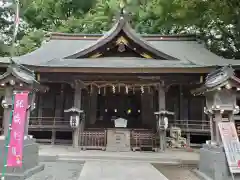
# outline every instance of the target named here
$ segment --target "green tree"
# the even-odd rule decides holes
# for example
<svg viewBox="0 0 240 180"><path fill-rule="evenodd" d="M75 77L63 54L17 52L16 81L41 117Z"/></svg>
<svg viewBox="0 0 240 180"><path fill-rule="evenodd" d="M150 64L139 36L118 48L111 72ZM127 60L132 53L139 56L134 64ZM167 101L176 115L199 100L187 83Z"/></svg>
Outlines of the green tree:
<svg viewBox="0 0 240 180"><path fill-rule="evenodd" d="M126 6L126 11L131 12L133 26L138 32L148 34L184 34L189 33L198 35L205 40L207 47L214 52L228 58L240 58L240 19L239 15L240 7L238 2L234 0L207 0L203 1L195 0L190 1L188 0L125 0ZM23 18L29 25L33 29L32 33L26 35L20 43L21 44L19 54L26 53L36 48L41 44L39 40L35 43L32 39L36 34L36 38L42 38L37 33L37 29L42 32L50 32L55 31L73 33L102 33L109 30L113 23L113 20L119 11L119 0L80 0L62 0L58 1L50 0L24 0L22 6ZM31 45L24 45L28 43Z"/></svg>
<svg viewBox="0 0 240 180"><path fill-rule="evenodd" d="M212 0L202 1L194 0L192 1L182 0L182 4L188 9L192 9L195 13L196 22L193 24L197 27L197 31L205 41L210 50L214 52L227 58L233 58L240 59L240 2L233 0Z"/></svg>
<svg viewBox="0 0 240 180"><path fill-rule="evenodd" d="M28 23L31 28L43 29L48 31L55 27L57 27L67 20L71 17L78 18L82 17L82 15L90 10L95 3L95 0L57 0L59 1L51 0L23 0L22 3L22 18Z"/></svg>
<svg viewBox="0 0 240 180"><path fill-rule="evenodd" d="M8 45L8 41L10 33L9 28L11 26L11 22L8 18L10 17L10 8L5 6L4 4L1 4L0 9L0 39L1 37L0 46L0 56L4 56L8 55L9 50Z"/></svg>

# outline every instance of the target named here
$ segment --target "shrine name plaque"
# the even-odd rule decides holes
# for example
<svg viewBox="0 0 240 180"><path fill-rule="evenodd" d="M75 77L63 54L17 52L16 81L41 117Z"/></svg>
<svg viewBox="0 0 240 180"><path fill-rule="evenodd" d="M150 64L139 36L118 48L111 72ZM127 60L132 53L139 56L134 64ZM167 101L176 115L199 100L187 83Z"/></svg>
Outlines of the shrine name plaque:
<svg viewBox="0 0 240 180"><path fill-rule="evenodd" d="M222 122L218 124L220 133L224 147L225 152L229 168L230 172L233 173L240 173L240 148L239 139L236 131L235 124L232 122Z"/></svg>
<svg viewBox="0 0 240 180"><path fill-rule="evenodd" d="M107 130L107 144L106 151L120 152L124 152L131 151L130 142L130 131L129 129L121 128L112 128Z"/></svg>

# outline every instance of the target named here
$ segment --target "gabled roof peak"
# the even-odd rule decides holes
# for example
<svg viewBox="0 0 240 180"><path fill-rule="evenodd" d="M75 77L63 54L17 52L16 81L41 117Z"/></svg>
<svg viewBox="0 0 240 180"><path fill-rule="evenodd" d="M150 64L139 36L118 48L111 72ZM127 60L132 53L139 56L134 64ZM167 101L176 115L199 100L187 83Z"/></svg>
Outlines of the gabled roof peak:
<svg viewBox="0 0 240 180"><path fill-rule="evenodd" d="M106 46L110 46L112 47L111 43L115 43L115 44L119 45L118 40L119 39L124 39L124 42L121 41L122 44L129 47L138 54L146 58L150 57L156 59L154 58L161 59L173 59L177 60L177 58L164 53L160 51L153 46L138 34L135 31L131 26L126 18L125 14L120 14L120 17L114 25L109 31L99 38L90 46L76 53L66 57L64 58L69 59L82 58L91 57L95 57L95 53L103 55L102 54L102 49L106 49ZM138 50L137 48L133 47L138 47ZM147 52L147 56L145 55ZM143 53L144 55L141 54Z"/></svg>

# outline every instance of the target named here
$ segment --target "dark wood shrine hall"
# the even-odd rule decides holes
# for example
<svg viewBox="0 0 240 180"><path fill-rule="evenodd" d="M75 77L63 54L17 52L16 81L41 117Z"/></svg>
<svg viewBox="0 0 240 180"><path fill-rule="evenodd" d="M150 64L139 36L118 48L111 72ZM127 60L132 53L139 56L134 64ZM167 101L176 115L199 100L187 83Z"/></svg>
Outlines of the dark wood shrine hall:
<svg viewBox="0 0 240 180"><path fill-rule="evenodd" d="M169 36L155 35L139 35L132 29L128 20L123 13L118 19L110 30L102 35L51 33L48 42L44 43L39 49L25 55L12 58L17 62L35 71L37 80L42 84L48 87L48 91L44 93L37 93L35 99L36 107L31 115L29 123L29 132L41 142L60 143L72 143L72 129L69 122L70 117L64 110L74 107L84 111L85 117L78 134L79 138L78 145L103 149L106 145L106 128L114 128L113 119L121 117L128 120L128 129L131 129L131 138L135 139L141 135L152 137L156 134L156 119L154 112L161 110L166 110L174 112L174 116L169 118L169 127L174 126L180 127L188 138L192 136L192 142L199 142L200 136L206 136L210 134L208 117L204 114L205 98L201 96L193 96L190 91L198 87L204 80L207 73L219 66L224 66L230 64L236 69L238 75L240 64L240 60L228 60L220 57L208 51L198 38L193 35L173 35ZM0 67L3 74L9 63L9 58L0 58ZM156 138L152 138L152 143L157 146L154 142ZM2 100L5 92L1 92ZM5 84L1 84L2 90Z"/></svg>

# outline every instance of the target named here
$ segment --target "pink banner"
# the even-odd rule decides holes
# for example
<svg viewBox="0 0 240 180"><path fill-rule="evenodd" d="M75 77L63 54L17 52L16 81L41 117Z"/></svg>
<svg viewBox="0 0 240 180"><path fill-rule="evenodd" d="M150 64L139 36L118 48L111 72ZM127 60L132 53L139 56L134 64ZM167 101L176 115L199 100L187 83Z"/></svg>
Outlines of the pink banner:
<svg viewBox="0 0 240 180"><path fill-rule="evenodd" d="M21 167L22 165L23 148L24 134L24 130L26 117L26 113L28 106L28 92L20 92L16 94L14 100L14 109L12 119L12 127L10 135L10 140L9 145L7 162L7 166L12 167Z"/></svg>

